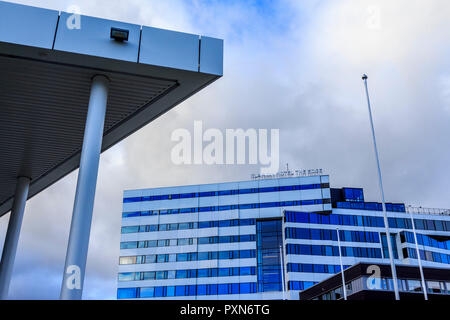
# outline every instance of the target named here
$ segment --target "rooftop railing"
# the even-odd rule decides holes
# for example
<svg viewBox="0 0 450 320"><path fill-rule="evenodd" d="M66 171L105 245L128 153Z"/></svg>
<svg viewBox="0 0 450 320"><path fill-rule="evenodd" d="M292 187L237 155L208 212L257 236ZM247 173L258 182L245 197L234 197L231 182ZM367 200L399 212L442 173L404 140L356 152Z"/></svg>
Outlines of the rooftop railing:
<svg viewBox="0 0 450 320"><path fill-rule="evenodd" d="M406 211L407 213L420 214L428 214L441 215L445 215L450 216L450 209L434 208L415 207L411 206L406 206Z"/></svg>

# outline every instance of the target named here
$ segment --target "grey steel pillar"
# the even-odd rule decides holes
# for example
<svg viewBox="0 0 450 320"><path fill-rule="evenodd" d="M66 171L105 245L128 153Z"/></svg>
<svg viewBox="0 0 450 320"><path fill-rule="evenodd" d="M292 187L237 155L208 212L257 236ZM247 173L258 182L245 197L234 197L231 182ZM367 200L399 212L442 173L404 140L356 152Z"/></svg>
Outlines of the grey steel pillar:
<svg viewBox="0 0 450 320"><path fill-rule="evenodd" d="M26 201L28 197L28 193L30 181L30 178L26 177L18 177L16 187L12 209L10 215L6 236L4 244L0 266L0 299L8 299L8 293L13 267L22 223Z"/></svg>
<svg viewBox="0 0 450 320"><path fill-rule="evenodd" d="M63 280L60 295L60 299L71 300L78 300L82 298L82 294L90 233L94 201L103 133L108 93L109 80L106 76L100 75L95 75L92 80L90 96L82 149L72 219L65 263Z"/></svg>

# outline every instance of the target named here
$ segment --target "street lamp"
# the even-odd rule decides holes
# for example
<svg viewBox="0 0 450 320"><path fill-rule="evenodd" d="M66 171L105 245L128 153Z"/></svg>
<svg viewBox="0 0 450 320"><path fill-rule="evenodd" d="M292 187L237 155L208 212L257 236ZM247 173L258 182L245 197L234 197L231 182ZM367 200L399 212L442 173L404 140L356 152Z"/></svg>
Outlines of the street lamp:
<svg viewBox="0 0 450 320"><path fill-rule="evenodd" d="M384 192L382 181L382 178L378 153L372 115L369 96L367 82L368 76L365 74L363 74L362 79L364 81L365 89L367 100L372 135L375 155L376 159L378 172L379 184L382 200L382 206L384 222L386 232L386 236L388 248L390 262L392 274L395 297L396 300L400 300L397 277L394 259L389 228L388 219L386 211Z"/></svg>

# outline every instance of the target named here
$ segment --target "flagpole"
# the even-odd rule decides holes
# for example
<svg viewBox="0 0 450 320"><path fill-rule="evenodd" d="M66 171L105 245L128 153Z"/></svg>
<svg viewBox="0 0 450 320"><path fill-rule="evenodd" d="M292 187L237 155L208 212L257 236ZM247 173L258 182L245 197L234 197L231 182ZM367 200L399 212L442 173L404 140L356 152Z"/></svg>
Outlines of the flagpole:
<svg viewBox="0 0 450 320"><path fill-rule="evenodd" d="M345 281L344 271L342 258L341 247L339 231L339 228L336 228L338 244L339 257L340 261L341 274L342 278L342 282L343 290L344 300L347 300L347 293Z"/></svg>
<svg viewBox="0 0 450 320"><path fill-rule="evenodd" d="M372 134L374 149L376 160L378 172L379 185L382 199L382 205L383 215L386 232L386 236L388 248L390 262L393 281L395 296L395 300L400 300L397 277L394 259L389 228L385 202L384 192L383 188L381 171L377 147L372 115L369 96L367 82L368 76L365 74L363 74L362 79L364 82L367 101Z"/></svg>
<svg viewBox="0 0 450 320"><path fill-rule="evenodd" d="M422 285L424 294L424 299L428 301L428 297L426 285L424 275L420 254L416 232L413 216L411 210L409 212L412 225L413 232L414 236L416 252L417 256L418 262L421 278Z"/></svg>
<svg viewBox="0 0 450 320"><path fill-rule="evenodd" d="M286 300L285 289L284 271L283 255L282 252L282 246L279 247L280 257L280 265L281 269L280 269L282 285L283 296L283 300Z"/></svg>

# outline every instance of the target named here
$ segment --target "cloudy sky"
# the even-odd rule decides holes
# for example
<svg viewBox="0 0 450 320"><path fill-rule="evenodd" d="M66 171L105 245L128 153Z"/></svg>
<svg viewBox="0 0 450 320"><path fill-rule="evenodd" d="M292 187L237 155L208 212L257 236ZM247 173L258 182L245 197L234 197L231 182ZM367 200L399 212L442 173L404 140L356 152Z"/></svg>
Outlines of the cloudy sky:
<svg viewBox="0 0 450 320"><path fill-rule="evenodd" d="M290 168L322 168L328 173L333 187L351 186L364 187L367 200L377 201L379 197L367 108L361 78L362 73L369 74L369 83L387 201L402 202L416 206L450 208L449 182L450 178L450 3L446 0L367 0L322 1L318 0L264 1L213 1L105 0L99 1L23 0L14 2L61 10L77 5L83 14L216 37L224 39L224 76L202 91L107 151L101 157L84 292L84 299L114 299L116 294L116 278L119 249L122 191L128 189L242 180L259 171L258 165L173 165L169 154L175 143L169 138L176 128L185 128L192 131L194 120L202 120L204 128L232 129L237 128L280 129L280 167L288 163ZM57 299L59 295L78 170L31 199L27 204L10 291L11 299ZM0 218L0 245L2 247L9 214Z"/></svg>

